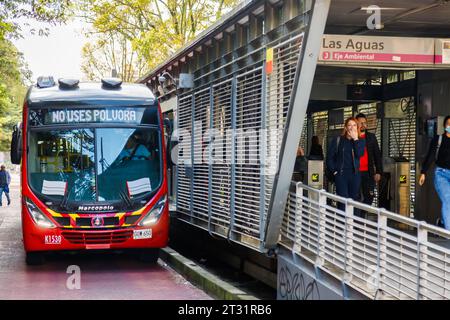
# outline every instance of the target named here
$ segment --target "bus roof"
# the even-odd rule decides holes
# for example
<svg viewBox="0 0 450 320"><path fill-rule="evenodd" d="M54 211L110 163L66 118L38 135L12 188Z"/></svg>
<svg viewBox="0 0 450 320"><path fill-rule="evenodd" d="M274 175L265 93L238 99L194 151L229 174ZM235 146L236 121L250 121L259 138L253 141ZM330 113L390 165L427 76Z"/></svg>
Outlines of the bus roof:
<svg viewBox="0 0 450 320"><path fill-rule="evenodd" d="M60 102L82 104L95 104L100 103L104 104L125 102L128 104L155 104L156 98L148 87L142 84L123 83L119 88L114 89L108 88L104 88L100 82L80 82L76 88L67 89L61 88L56 83L53 87L40 88L36 85L31 86L28 92L27 99L28 106L35 104L40 104L48 102Z"/></svg>

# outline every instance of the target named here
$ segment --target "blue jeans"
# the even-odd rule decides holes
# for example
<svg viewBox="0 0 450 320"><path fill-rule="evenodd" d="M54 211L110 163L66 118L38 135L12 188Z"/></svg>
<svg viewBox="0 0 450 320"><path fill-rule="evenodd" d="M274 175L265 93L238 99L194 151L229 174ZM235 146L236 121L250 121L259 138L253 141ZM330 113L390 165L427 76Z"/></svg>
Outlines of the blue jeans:
<svg viewBox="0 0 450 320"><path fill-rule="evenodd" d="M0 187L0 206L2 206L2 198L4 192L5 194L9 205L10 202L9 189L6 185L6 187Z"/></svg>
<svg viewBox="0 0 450 320"><path fill-rule="evenodd" d="M450 230L450 169L446 169L437 167L435 171L435 176L434 180L435 188L441 200L442 204L442 219L446 230Z"/></svg>
<svg viewBox="0 0 450 320"><path fill-rule="evenodd" d="M361 175L359 171L355 172L351 169L344 169L336 174L335 178L336 190L337 195L346 198L350 198L356 201L360 201L360 195ZM345 210L345 204L341 203L338 203L338 209ZM355 215L361 216L361 212L355 209Z"/></svg>

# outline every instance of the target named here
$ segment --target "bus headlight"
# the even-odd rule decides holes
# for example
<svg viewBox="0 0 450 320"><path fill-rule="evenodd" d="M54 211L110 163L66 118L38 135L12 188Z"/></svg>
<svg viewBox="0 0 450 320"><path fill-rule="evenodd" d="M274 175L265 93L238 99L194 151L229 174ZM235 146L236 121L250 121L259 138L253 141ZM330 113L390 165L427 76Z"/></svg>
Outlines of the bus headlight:
<svg viewBox="0 0 450 320"><path fill-rule="evenodd" d="M141 221L138 226L150 226L156 224L158 221L163 212L165 206L166 200L166 196L164 196L157 202L149 212Z"/></svg>
<svg viewBox="0 0 450 320"><path fill-rule="evenodd" d="M45 228L54 228L57 226L47 218L39 209L30 199L26 198L25 201L28 211L34 222L39 226Z"/></svg>

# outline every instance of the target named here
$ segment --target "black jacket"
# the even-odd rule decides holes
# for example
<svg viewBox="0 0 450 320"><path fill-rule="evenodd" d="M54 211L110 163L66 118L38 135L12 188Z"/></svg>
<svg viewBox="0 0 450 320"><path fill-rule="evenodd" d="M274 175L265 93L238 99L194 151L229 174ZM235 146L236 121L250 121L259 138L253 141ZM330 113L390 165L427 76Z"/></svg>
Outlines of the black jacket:
<svg viewBox="0 0 450 320"><path fill-rule="evenodd" d="M370 132L366 131L365 134L366 145L368 154L369 174L370 176L374 176L376 174L380 174L380 176L383 172L382 160L382 156L376 136L376 135Z"/></svg>
<svg viewBox="0 0 450 320"><path fill-rule="evenodd" d="M437 134L433 139L430 144L428 152L422 166L421 174L426 174L431 165L434 160L437 166L446 169L450 169L450 140L444 132L441 144L439 149L439 153L436 160L436 154L439 137Z"/></svg>
<svg viewBox="0 0 450 320"><path fill-rule="evenodd" d="M338 143L338 138L333 138L330 144L329 144L327 152L326 165L329 171L333 173L341 171L347 163L347 168L350 166L355 170L359 171L360 163L360 157L364 154L365 142L363 139L359 139L356 141L350 140L345 137L341 136ZM352 150L353 154L349 152Z"/></svg>

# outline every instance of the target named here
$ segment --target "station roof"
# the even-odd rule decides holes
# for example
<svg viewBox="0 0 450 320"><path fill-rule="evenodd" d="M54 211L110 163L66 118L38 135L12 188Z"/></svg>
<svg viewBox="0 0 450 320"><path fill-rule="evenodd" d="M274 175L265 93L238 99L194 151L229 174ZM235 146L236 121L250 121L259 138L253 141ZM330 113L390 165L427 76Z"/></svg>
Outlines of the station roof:
<svg viewBox="0 0 450 320"><path fill-rule="evenodd" d="M325 33L378 35L389 36L428 37L450 37L450 0L338 0L332 0ZM366 25L367 18L371 15L366 11L370 5L377 5L381 10L381 22L384 28L379 30L369 30Z"/></svg>
<svg viewBox="0 0 450 320"><path fill-rule="evenodd" d="M80 82L77 88L69 89L61 89L57 84L51 87L45 88L39 88L35 85L30 88L28 93L27 102L33 104L37 103L62 101L69 102L80 102L80 103L92 101L119 101L123 102L125 101L136 102L136 104L153 104L155 101L155 97L149 88L142 84L131 84L133 83L122 84L120 88L114 89L108 89L102 88L102 83Z"/></svg>
<svg viewBox="0 0 450 320"><path fill-rule="evenodd" d="M415 37L424 37L445 38L450 37L450 0L331 0L331 6L327 22L325 33L355 35L371 35ZM190 43L183 47L172 56L137 81L144 83L166 70L172 65L184 61L198 48L235 24L246 19L242 18L253 12L260 10L265 1L257 0L244 0L233 10L224 16ZM381 22L385 28L378 30L369 30L366 25L369 14L366 9L372 5L377 5L381 10ZM268 0L271 4L276 4L280 0Z"/></svg>

